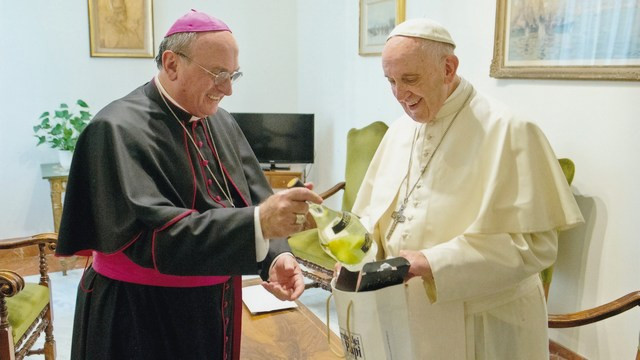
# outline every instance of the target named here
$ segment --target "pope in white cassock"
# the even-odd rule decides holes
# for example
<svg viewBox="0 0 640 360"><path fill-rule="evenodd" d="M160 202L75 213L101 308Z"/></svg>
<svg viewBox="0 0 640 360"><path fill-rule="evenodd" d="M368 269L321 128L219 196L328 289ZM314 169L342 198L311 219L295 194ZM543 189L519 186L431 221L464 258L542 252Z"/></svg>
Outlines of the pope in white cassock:
<svg viewBox="0 0 640 360"><path fill-rule="evenodd" d="M404 256L411 262L408 298L412 332L420 337L413 340L419 359L549 359L546 304L538 273L555 262L557 250L557 232L584 221L553 151L544 135L537 126L477 92L469 82L457 75L458 59L454 54L455 44L446 29L430 20L414 19L398 25L389 36L382 55L384 75L390 83L394 95L407 113L391 125L374 157L360 189L353 212L360 215L378 243L378 258Z"/></svg>

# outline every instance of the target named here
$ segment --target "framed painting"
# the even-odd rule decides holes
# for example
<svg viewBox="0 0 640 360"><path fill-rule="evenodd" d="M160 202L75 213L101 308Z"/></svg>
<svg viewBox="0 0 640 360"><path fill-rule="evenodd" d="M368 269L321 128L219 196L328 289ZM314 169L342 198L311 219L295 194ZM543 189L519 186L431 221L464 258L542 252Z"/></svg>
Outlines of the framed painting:
<svg viewBox="0 0 640 360"><path fill-rule="evenodd" d="M359 55L377 55L381 54L383 48L387 37L394 27L405 20L405 0L360 0L359 39Z"/></svg>
<svg viewBox="0 0 640 360"><path fill-rule="evenodd" d="M578 79L605 80L640 80L640 0L593 0L583 1L561 0L497 0L494 54L489 74L496 78Z"/></svg>
<svg viewBox="0 0 640 360"><path fill-rule="evenodd" d="M90 43L90 56L95 57L131 57L154 58L152 0L88 0Z"/></svg>

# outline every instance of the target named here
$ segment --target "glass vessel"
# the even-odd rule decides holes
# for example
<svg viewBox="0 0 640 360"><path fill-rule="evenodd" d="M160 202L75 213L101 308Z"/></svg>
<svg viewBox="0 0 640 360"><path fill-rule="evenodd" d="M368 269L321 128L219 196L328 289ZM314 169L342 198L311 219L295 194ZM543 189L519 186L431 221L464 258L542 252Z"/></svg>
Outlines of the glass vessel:
<svg viewBox="0 0 640 360"><path fill-rule="evenodd" d="M366 229L357 216L347 211L337 211L320 204L309 203L309 212L313 217L316 223L319 237L320 245L326 253L340 263L350 271L359 271L365 263L375 261L375 257L377 252L377 245L372 236ZM289 183L289 187L295 187L304 186L298 178Z"/></svg>

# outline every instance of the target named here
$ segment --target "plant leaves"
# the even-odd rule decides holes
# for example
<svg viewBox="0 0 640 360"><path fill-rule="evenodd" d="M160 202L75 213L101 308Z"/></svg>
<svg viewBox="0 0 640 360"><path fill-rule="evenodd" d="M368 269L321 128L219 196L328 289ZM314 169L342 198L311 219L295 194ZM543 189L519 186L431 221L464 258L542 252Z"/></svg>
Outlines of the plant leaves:
<svg viewBox="0 0 640 360"><path fill-rule="evenodd" d="M87 123L80 118L74 118L70 120L70 122L73 127L78 133L78 134L82 132L87 125Z"/></svg>
<svg viewBox="0 0 640 360"><path fill-rule="evenodd" d="M66 103L61 103L58 109L52 112L46 111L39 118L41 123L33 126L34 136L38 138L38 145L45 143L49 144L54 149L74 151L79 135L87 126L93 115L89 111L89 105L84 101L79 99L75 102L79 107L79 115L70 110Z"/></svg>
<svg viewBox="0 0 640 360"><path fill-rule="evenodd" d="M63 134L63 126L60 124L56 124L50 132L51 135L59 135Z"/></svg>

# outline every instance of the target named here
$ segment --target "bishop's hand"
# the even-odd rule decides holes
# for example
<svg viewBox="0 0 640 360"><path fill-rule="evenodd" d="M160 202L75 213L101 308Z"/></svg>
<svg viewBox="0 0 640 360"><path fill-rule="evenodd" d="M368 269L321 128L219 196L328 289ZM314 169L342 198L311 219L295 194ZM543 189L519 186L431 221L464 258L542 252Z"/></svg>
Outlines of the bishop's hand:
<svg viewBox="0 0 640 360"><path fill-rule="evenodd" d="M303 292L305 287L301 269L299 265L293 256L288 254L283 254L276 258L276 261L269 271L269 277L268 281L262 283L263 287L279 299L292 301L297 299Z"/></svg>
<svg viewBox="0 0 640 360"><path fill-rule="evenodd" d="M291 188L277 193L269 197L259 206L260 220L263 236L268 239L287 236L302 230L305 222L309 207L307 201L320 204L323 200L319 195L311 191L312 185L306 184L307 187Z"/></svg>

